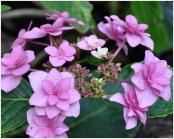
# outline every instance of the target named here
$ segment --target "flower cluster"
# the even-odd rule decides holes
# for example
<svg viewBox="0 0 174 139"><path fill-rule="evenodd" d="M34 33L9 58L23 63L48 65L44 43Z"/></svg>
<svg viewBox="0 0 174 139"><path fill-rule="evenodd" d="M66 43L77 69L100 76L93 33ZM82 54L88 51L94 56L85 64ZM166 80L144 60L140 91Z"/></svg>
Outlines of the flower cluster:
<svg viewBox="0 0 174 139"><path fill-rule="evenodd" d="M108 63L101 64L100 67L99 65L97 70L98 72L101 76L106 82L116 82L118 78L118 76L121 70L121 63L116 63L116 64L112 62L108 62Z"/></svg>
<svg viewBox="0 0 174 139"><path fill-rule="evenodd" d="M80 113L80 102L81 97L94 97L107 98L104 94L104 86L110 82L121 82L124 80L118 80L119 73L121 72L121 63L114 63L113 60L123 48L126 54L129 52L127 46L135 47L139 45L144 45L153 51L154 44L149 34L144 31L149 27L145 24L139 24L136 18L132 15L126 16L125 21L121 20L118 16L114 15L105 17L107 23L101 22L98 25L98 29L110 39L115 41L118 47L114 54L108 53L108 48L104 47L107 39L99 39L96 35L92 34L83 37L76 43L71 43L62 37L63 31L75 29L73 24L80 25L84 25L83 22L69 16L69 12L56 12L52 14L46 14L46 17L50 22L39 27L34 27L30 29L32 24L29 25L28 29L21 29L19 32L18 37L13 43L11 47L12 49L11 53L4 54L4 55L1 61L2 72L1 89L7 93L16 88L20 84L23 75L29 71L33 71L28 76L33 92L33 93L29 100L29 104L33 107L27 111L27 120L29 124L26 134L32 137L46 138L51 137L67 137L66 133L70 128L64 124L64 120L68 117L78 117ZM135 71L130 81L131 85L127 83L122 83L124 90L124 94L117 92L108 99L121 104L125 107L123 113L126 124L126 129L130 129L135 127L138 119L144 124L146 123L148 108L154 104L157 100L160 97L167 101L171 98L170 79L172 75L172 71L167 67L167 63L165 60L161 60L154 56L152 52L146 49L144 63L135 63L130 67ZM44 46L44 51L49 57L49 61L43 64L44 71L40 70L30 69L30 64L35 58L34 52L30 50L25 50L25 45L28 43ZM79 58L76 59L78 52L77 50L85 50L98 59L105 59L105 63L99 65L95 72L98 72L99 76L98 78L93 75L90 70L80 64ZM49 37L49 44L35 41L33 40L47 36Z"/></svg>
<svg viewBox="0 0 174 139"><path fill-rule="evenodd" d="M138 24L137 19L132 15L127 15L125 19L125 21L121 20L118 16L114 15L113 15L109 17L107 16L105 16L107 23L101 22L98 25L98 29L110 39L116 41L118 47L119 47L123 48L125 53L127 54L128 52L126 41L131 47L135 47L139 45L140 44L145 46L153 50L154 46L154 44L151 38L150 39L150 34L143 32L149 27L145 24Z"/></svg>
<svg viewBox="0 0 174 139"><path fill-rule="evenodd" d="M131 66L135 73L132 77L131 80L134 85L135 86L131 86L126 83L123 83L122 85L124 89L125 93L123 94L117 93L112 96L111 95L110 101L113 101L121 104L124 105L124 117L126 124L126 129L130 129L135 127L137 123L137 119L139 119L144 125L146 122L147 117L146 114L147 110L148 112L148 107L151 106L157 101L158 97L162 97L163 99L167 101L169 100L171 96L170 83L170 79L172 76L172 71L167 67L167 63L163 60L159 60L158 58L154 56L152 52L146 49L144 63L136 63Z"/></svg>

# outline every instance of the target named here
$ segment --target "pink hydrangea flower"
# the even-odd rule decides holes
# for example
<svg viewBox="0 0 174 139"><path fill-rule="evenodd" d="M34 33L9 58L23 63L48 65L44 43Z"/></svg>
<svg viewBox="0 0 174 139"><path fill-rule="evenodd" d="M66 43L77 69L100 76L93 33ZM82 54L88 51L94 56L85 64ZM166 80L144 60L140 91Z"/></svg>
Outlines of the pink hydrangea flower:
<svg viewBox="0 0 174 139"><path fill-rule="evenodd" d="M80 109L79 101L80 99L80 95L78 91L74 88L74 76L71 74L67 72L59 72L55 69L50 69L52 70L48 73L47 73L43 71L38 71L30 73L29 77L30 83L34 91L34 93L31 97L29 101L30 104L36 106L36 108L35 109L38 115L47 115L50 119L60 114L67 116L71 116L76 117L79 115Z"/></svg>
<svg viewBox="0 0 174 139"><path fill-rule="evenodd" d="M141 108L139 105L139 100L138 100L135 92L135 88L134 87L129 85L126 83L122 83L122 85L124 89L125 93L124 94L118 93L117 93L112 96L111 95L110 101L113 101L119 103L124 106L124 110L123 111L124 115L124 119L126 123L126 129L130 129L134 128L137 124L137 119L139 119L144 125L146 122L147 117L146 113L148 109L147 107Z"/></svg>
<svg viewBox="0 0 174 139"><path fill-rule="evenodd" d="M25 51L23 50L20 47L14 48L11 53L5 53L1 61L1 72L2 76L1 83L1 89L7 93L8 92L9 92L15 88L19 85L22 79L22 75L26 73L30 68L30 67L29 63L35 59L34 52L30 50Z"/></svg>
<svg viewBox="0 0 174 139"><path fill-rule="evenodd" d="M144 24L138 24L136 17L132 15L127 15L125 19L126 23L125 21L125 25L126 35L127 41L131 47L135 47L139 45L140 44L141 44L147 47L152 50L154 49L154 45L153 41L150 37L150 34L144 32L148 27L148 25Z"/></svg>
<svg viewBox="0 0 174 139"><path fill-rule="evenodd" d="M105 45L105 40L101 39L98 39L96 35L91 35L87 37L83 37L77 44L77 45L80 49L87 50L94 50L99 47L103 47L101 46Z"/></svg>
<svg viewBox="0 0 174 139"><path fill-rule="evenodd" d="M26 134L30 136L30 137L39 138L48 138L59 137L63 138L67 137L66 133L69 129L63 122L65 118L64 116L58 116L52 119L48 119L47 116L38 116L33 108L32 108L27 111L27 120L29 124L29 125L27 129Z"/></svg>
<svg viewBox="0 0 174 139"><path fill-rule="evenodd" d="M26 44L27 40L28 39L23 38L23 36L26 32L26 30L25 29L21 29L18 34L18 38L14 41L11 47L12 48L19 47L23 49Z"/></svg>
<svg viewBox="0 0 174 139"><path fill-rule="evenodd" d="M66 23L75 23L80 25L84 25L84 23L83 22L78 20L74 18L70 18L69 15L70 14L66 11L62 12L63 13L59 12L55 12L52 14L46 14L47 18L47 19L52 20L56 20L60 18L63 18L65 24Z"/></svg>
<svg viewBox="0 0 174 139"><path fill-rule="evenodd" d="M32 39L41 38L47 35L48 34L53 36L57 36L61 35L64 30L69 30L74 29L74 27L68 26L67 27L63 25L64 21L63 18L60 18L57 20L52 24L45 24L41 26L39 27L41 28L35 27L31 30L26 32L23 37L27 39Z"/></svg>
<svg viewBox="0 0 174 139"><path fill-rule="evenodd" d="M150 106L154 104L159 96L163 98L163 99L167 101L169 100L171 96L170 83L170 79L172 76L172 72L167 66L167 62L164 60L160 60L156 57L155 57L151 51L147 50L146 49L145 54L144 64L138 63L132 65L131 68L135 71L135 75L133 75L131 81L136 85L138 89L136 90L137 96L140 102L140 107Z"/></svg>
<svg viewBox="0 0 174 139"><path fill-rule="evenodd" d="M74 56L76 52L76 49L70 45L68 41L64 40L60 45L59 48L57 48L53 46L49 46L45 48L45 52L50 55L49 60L51 64L55 67L62 66L66 61L70 61L74 60Z"/></svg>
<svg viewBox="0 0 174 139"><path fill-rule="evenodd" d="M110 39L116 41L118 47L123 47L125 54L128 54L128 50L126 44L126 39L124 25L125 27L125 22L121 20L118 16L114 15L109 16L111 17L105 16L105 18L107 22L108 23L101 22L97 25L99 30L104 34Z"/></svg>

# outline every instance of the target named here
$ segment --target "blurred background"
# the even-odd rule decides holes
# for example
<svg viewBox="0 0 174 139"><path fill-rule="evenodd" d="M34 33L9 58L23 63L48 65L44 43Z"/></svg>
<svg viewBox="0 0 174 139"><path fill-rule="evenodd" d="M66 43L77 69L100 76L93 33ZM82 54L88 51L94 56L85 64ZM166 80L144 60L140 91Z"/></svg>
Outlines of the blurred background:
<svg viewBox="0 0 174 139"><path fill-rule="evenodd" d="M4 1L0 3L7 5L11 7L8 11L1 11L2 14L1 19L1 55L9 51L12 43L17 36L18 32L21 28L25 28L29 25L30 21L33 21L33 26L39 26L47 22L45 19L44 15L50 7L57 10L63 11L65 10L69 11L72 17L80 18L82 20L86 23L85 27L80 28L76 31L70 31L63 36L72 42L77 42L77 36L79 37L90 34L94 33L98 35L99 37L104 38L104 35L97 30L96 25L103 20L104 20L104 16L114 15L118 15L123 20L127 14L131 14L135 15L140 23L145 23L149 25L147 32L150 33L155 44L155 48L154 53L161 59L165 59L172 68L173 66L173 2L166 1L144 2L138 1L140 2L128 1L130 2L122 1L103 1L101 2L91 1L83 3L84 2L57 2L57 4L52 5L47 2L26 2L16 2L10 1L6 2ZM167 117L163 118L149 119L147 123L137 135L137 137L173 137L173 115ZM144 59L144 51L147 49L143 46L134 48L129 48L129 53L127 57L122 52L115 61L116 63L118 61L123 63L123 67L126 64L141 61ZM34 50L41 59L39 60L43 62L46 58L41 51L44 49L34 46L27 46L27 48ZM106 46L111 50L115 50L115 42L109 41ZM41 68L39 62L33 64L33 68ZM40 40L45 42L49 40L45 40ZM23 132L20 134L24 134Z"/></svg>

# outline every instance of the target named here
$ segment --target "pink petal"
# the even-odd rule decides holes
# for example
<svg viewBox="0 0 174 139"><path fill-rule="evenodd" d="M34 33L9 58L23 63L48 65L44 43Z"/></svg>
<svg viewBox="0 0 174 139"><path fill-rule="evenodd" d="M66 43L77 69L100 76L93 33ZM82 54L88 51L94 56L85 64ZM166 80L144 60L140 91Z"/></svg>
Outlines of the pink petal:
<svg viewBox="0 0 174 139"><path fill-rule="evenodd" d="M133 75L131 79L131 80L139 89L143 90L147 88L147 83L146 82L148 81L145 81L141 72L138 73Z"/></svg>
<svg viewBox="0 0 174 139"><path fill-rule="evenodd" d="M164 74L165 77L169 79L172 77L172 70L171 70L168 68L167 68Z"/></svg>
<svg viewBox="0 0 174 139"><path fill-rule="evenodd" d="M30 39L34 39L41 38L47 35L47 34L44 30L37 27L34 27L32 30L28 31L25 33L24 32L23 38Z"/></svg>
<svg viewBox="0 0 174 139"><path fill-rule="evenodd" d="M12 73L13 75L18 76L22 75L29 71L30 67L30 65L29 64L25 64L20 67L13 70Z"/></svg>
<svg viewBox="0 0 174 139"><path fill-rule="evenodd" d="M30 105L33 105L42 107L47 106L47 95L40 91L39 91L35 93L32 93L34 94L30 97L29 101Z"/></svg>
<svg viewBox="0 0 174 139"><path fill-rule="evenodd" d="M153 77L152 80L154 83L161 85L169 85L170 84L170 80L167 78L162 76L158 77L160 76L156 77Z"/></svg>
<svg viewBox="0 0 174 139"><path fill-rule="evenodd" d="M74 89L71 89L69 92L70 95L69 100L70 105L71 104L76 102L80 100L81 97L78 91Z"/></svg>
<svg viewBox="0 0 174 139"><path fill-rule="evenodd" d="M146 36L142 36L141 44L149 48L149 49L153 51L154 49L154 43L152 39L150 37Z"/></svg>
<svg viewBox="0 0 174 139"><path fill-rule="evenodd" d="M159 96L161 96L165 101L169 101L171 97L171 92L170 85L169 85L165 87L163 91L160 92Z"/></svg>
<svg viewBox="0 0 174 139"><path fill-rule="evenodd" d="M59 101L57 96L53 95L49 95L48 97L48 101L49 105L53 105L57 104L58 100Z"/></svg>
<svg viewBox="0 0 174 139"><path fill-rule="evenodd" d="M69 128L69 127L64 124L61 124L61 126L55 129L57 130L55 131L57 135L61 135L70 129Z"/></svg>
<svg viewBox="0 0 174 139"><path fill-rule="evenodd" d="M71 118L71 116L75 117L75 118L79 116L80 112L80 103L78 102L71 104L69 109L63 113L65 116L70 116Z"/></svg>
<svg viewBox="0 0 174 139"><path fill-rule="evenodd" d="M74 47L70 46L69 42L65 40L61 43L61 44L59 48L60 49L64 52L65 56L72 56L76 53L76 49Z"/></svg>
<svg viewBox="0 0 174 139"><path fill-rule="evenodd" d="M127 15L125 19L125 21L131 25L137 25L138 23L136 17L132 15Z"/></svg>
<svg viewBox="0 0 174 139"><path fill-rule="evenodd" d="M32 88L35 92L42 89L42 80L45 80L47 76L48 73L47 73L43 71L34 71L36 72L31 72L28 77L29 77L29 80Z"/></svg>
<svg viewBox="0 0 174 139"><path fill-rule="evenodd" d="M56 107L64 111L67 111L69 108L70 107L68 102L67 101L59 100L59 101L56 106L58 106Z"/></svg>
<svg viewBox="0 0 174 139"><path fill-rule="evenodd" d="M57 48L53 46L49 46L44 49L46 53L50 55L51 56L56 57L58 55L57 50Z"/></svg>
<svg viewBox="0 0 174 139"><path fill-rule="evenodd" d="M66 72L62 72L60 73L62 77L62 78L66 78L69 77L71 81L71 82L70 85L71 83L70 87L73 88L74 88L75 80L74 79L74 75L70 74L72 73Z"/></svg>
<svg viewBox="0 0 174 139"><path fill-rule="evenodd" d="M141 31L143 31L147 29L148 27L148 25L146 24L138 24L138 25L137 29Z"/></svg>
<svg viewBox="0 0 174 139"><path fill-rule="evenodd" d="M159 85L154 83L155 84L151 84L150 86L155 89L161 91L163 90L163 86Z"/></svg>
<svg viewBox="0 0 174 139"><path fill-rule="evenodd" d="M56 85L62 77L58 70L54 68L52 68L49 72L47 78L49 80L53 83L55 84L53 85Z"/></svg>
<svg viewBox="0 0 174 139"><path fill-rule="evenodd" d="M51 119L58 115L60 112L60 111L57 107L53 106L49 106L45 108L45 111L49 119Z"/></svg>
<svg viewBox="0 0 174 139"><path fill-rule="evenodd" d="M87 42L84 40L82 40L78 42L77 45L80 49L87 50L92 50L89 46Z"/></svg>
<svg viewBox="0 0 174 139"><path fill-rule="evenodd" d="M131 67L134 71L136 73L142 70L143 64L139 63L134 63L136 64L131 65Z"/></svg>
<svg viewBox="0 0 174 139"><path fill-rule="evenodd" d="M22 76L18 76L8 75L4 75L6 76L2 76L1 81L1 89L7 93L11 91L17 87L20 83L22 79Z"/></svg>
<svg viewBox="0 0 174 139"><path fill-rule="evenodd" d="M54 85L51 81L47 80L42 80L42 87L46 93L51 94L55 93L54 92L53 87L54 89Z"/></svg>
<svg viewBox="0 0 174 139"><path fill-rule="evenodd" d="M71 83L70 85L71 81L71 80L68 76L67 78L64 78L59 81L54 89L56 91L57 91L58 94L57 95L59 95L59 93L65 92L66 93L70 88Z"/></svg>
<svg viewBox="0 0 174 139"><path fill-rule="evenodd" d="M164 60L160 60L154 63L150 64L150 68L152 66L153 67L154 65L154 69L151 70L153 70L155 75L163 75L165 71L167 68L167 62Z"/></svg>
<svg viewBox="0 0 174 139"><path fill-rule="evenodd" d="M55 32L49 32L49 34L53 36L57 36L61 35L63 31L57 31Z"/></svg>
<svg viewBox="0 0 174 139"><path fill-rule="evenodd" d="M129 117L136 116L136 115L132 108L128 108L128 111L127 116Z"/></svg>
<svg viewBox="0 0 174 139"><path fill-rule="evenodd" d="M109 100L112 101L119 103L123 105L126 105L125 99L123 95L124 94L118 93L114 94L113 96L111 96Z"/></svg>
<svg viewBox="0 0 174 139"><path fill-rule="evenodd" d="M146 112L142 112L138 110L136 110L136 112L139 116L140 121L145 125L147 119L147 115Z"/></svg>
<svg viewBox="0 0 174 139"><path fill-rule="evenodd" d="M140 44L141 40L141 37L140 36L128 33L126 33L127 42L128 42L131 47L135 47Z"/></svg>
<svg viewBox="0 0 174 139"><path fill-rule="evenodd" d="M1 65L1 75L8 75L12 73L12 70L2 64Z"/></svg>
<svg viewBox="0 0 174 139"><path fill-rule="evenodd" d="M145 108L151 106L157 101L158 98L159 97L154 94L153 93L151 89L149 88L145 89L147 90L141 91L138 89L134 90L136 91L137 98L139 103L139 107L141 108Z"/></svg>
<svg viewBox="0 0 174 139"><path fill-rule="evenodd" d="M28 59L27 58L27 63L28 63L32 62L35 58L34 51L28 50L26 51L25 51L27 55Z"/></svg>
<svg viewBox="0 0 174 139"><path fill-rule="evenodd" d="M147 66L148 65L152 62L156 62L160 60L158 58L154 56L152 52L148 50L145 51L145 57L144 62Z"/></svg>
<svg viewBox="0 0 174 139"><path fill-rule="evenodd" d="M37 115L41 116L45 116L46 115L45 110L45 108L43 107L37 107L37 105L34 109L37 114Z"/></svg>
<svg viewBox="0 0 174 139"><path fill-rule="evenodd" d="M33 125L33 118L36 114L35 113L34 108L30 108L27 112L27 120L29 124Z"/></svg>
<svg viewBox="0 0 174 139"><path fill-rule="evenodd" d="M137 117L129 117L127 116L128 112L128 109L126 108L124 108L123 112L124 110L123 114L124 112L124 117L126 124L126 130L134 128L137 124Z"/></svg>
<svg viewBox="0 0 174 139"><path fill-rule="evenodd" d="M62 66L65 62L65 60L61 59L56 58L58 57L51 57L50 55L49 59L50 63L55 67L57 67Z"/></svg>
<svg viewBox="0 0 174 139"><path fill-rule="evenodd" d="M125 83L121 83L122 87L123 85L124 90L126 93L132 91L132 88L129 84Z"/></svg>

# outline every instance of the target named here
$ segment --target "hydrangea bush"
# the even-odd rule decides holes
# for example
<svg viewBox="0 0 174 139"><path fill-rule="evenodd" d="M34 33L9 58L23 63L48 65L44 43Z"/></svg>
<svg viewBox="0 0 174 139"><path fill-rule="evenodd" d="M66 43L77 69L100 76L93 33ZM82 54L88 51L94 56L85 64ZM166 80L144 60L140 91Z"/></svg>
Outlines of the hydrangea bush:
<svg viewBox="0 0 174 139"><path fill-rule="evenodd" d="M124 21L115 15L105 16L105 21L101 21L97 26L99 31L106 37L104 38L100 38L95 34L81 37L76 43L69 42L63 35L64 32L75 29L74 24L77 26L82 26L86 24L82 21L70 17L69 13L65 11L66 12L57 12L46 14L46 19L48 19L48 23L40 26L41 27L32 27L32 21L27 29L21 29L16 40L13 43L11 47L11 52L4 54L1 63L2 70L1 73L1 88L4 92L2 93L14 93L12 91L19 86L24 75L27 74L33 93L28 101L31 107L27 112L28 127L26 130L26 134L30 137L67 137L67 133L70 128L65 124L65 120L69 117L77 118L80 114L80 101L82 98L86 99L92 97L96 97L102 100L115 102L111 105L123 105L123 115L125 122L125 129L128 130L136 127L138 121L145 125L147 120L147 115L149 108L156 104L157 100L161 98L165 101L169 101L171 98L171 91L170 87L172 74L172 71L165 60L161 60L153 54L154 44L150 34L146 32L148 25L146 24L139 23L134 15L127 15ZM145 47L149 48L145 52L144 62L135 63L130 66L134 72L130 79L127 80L118 78L118 77L122 71L121 63L114 63L113 61L118 55L122 49L127 56L128 52L128 47ZM32 50L26 50L26 43L31 43L36 45L40 45L49 57L48 62L43 63L43 70L33 69L30 67L30 63L37 58ZM79 52L84 51L90 54L94 58L104 62L96 68L95 72L99 76L94 76L94 72L81 65L79 61ZM111 95L104 94L104 88L107 83L111 83L120 84L124 90L124 93L117 91ZM113 54L105 45L109 39L115 42L115 51ZM36 39L42 38L47 37L50 43L48 44L36 41Z"/></svg>

